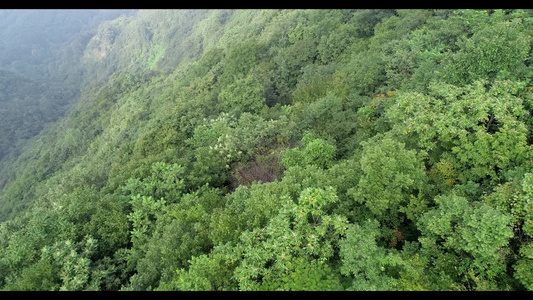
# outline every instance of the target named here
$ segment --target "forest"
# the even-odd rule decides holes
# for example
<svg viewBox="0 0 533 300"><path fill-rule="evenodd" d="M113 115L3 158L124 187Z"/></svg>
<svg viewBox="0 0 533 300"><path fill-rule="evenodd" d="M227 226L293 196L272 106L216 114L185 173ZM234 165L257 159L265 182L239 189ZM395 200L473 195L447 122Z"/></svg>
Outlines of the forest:
<svg viewBox="0 0 533 300"><path fill-rule="evenodd" d="M9 291L533 291L533 9L142 9L130 10L0 10L0 290Z"/></svg>

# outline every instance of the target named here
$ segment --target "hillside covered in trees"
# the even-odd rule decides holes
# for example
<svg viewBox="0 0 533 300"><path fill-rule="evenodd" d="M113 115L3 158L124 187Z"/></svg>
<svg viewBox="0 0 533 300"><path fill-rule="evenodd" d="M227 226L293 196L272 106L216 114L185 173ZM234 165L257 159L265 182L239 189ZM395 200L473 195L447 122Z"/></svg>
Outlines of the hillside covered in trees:
<svg viewBox="0 0 533 300"><path fill-rule="evenodd" d="M135 12L131 10L4 10L0 12L0 173L6 174L4 162L11 160L18 155L26 142L59 119L72 107L78 98L80 88L84 83L84 67L80 63L87 41L95 34L98 24L104 20L113 19L121 15L131 15ZM5 178L0 174L0 189L5 185ZM7 155L12 157L3 160Z"/></svg>
<svg viewBox="0 0 533 300"><path fill-rule="evenodd" d="M384 9L326 10L241 10L179 10L89 11L77 24L63 11L49 12L51 21L41 23L50 32L11 45L9 36L34 19L16 15L29 12L0 12L0 22L13 25L0 33L0 278L1 290L247 291L304 290L333 291L478 291L482 290L513 291L533 290L533 61L533 10L406 10Z"/></svg>

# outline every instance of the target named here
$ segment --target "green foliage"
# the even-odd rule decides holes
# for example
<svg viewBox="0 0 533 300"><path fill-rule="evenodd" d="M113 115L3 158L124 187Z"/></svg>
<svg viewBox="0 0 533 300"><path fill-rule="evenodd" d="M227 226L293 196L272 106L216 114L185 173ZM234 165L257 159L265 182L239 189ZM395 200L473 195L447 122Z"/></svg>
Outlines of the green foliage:
<svg viewBox="0 0 533 300"><path fill-rule="evenodd" d="M477 181L488 176L494 180L498 178L500 174L496 173L496 169L505 169L521 164L526 160L528 149L526 134L527 130L519 117L524 113L522 104L523 100L515 95L521 89L522 83L505 81L496 81L487 92L481 81L462 89L455 86L440 83L430 86L433 95L429 96L416 93L402 94L397 95L397 105L390 106L386 113L387 117L394 123L393 132L415 139L418 146L427 151L438 153L445 151L453 156L449 157L453 170L458 170L457 179L464 184L469 180Z"/></svg>
<svg viewBox="0 0 533 300"><path fill-rule="evenodd" d="M328 190L316 189L303 189L297 204L285 197L281 208L265 227L242 233L236 246L227 246L216 248L213 253L220 255L225 254L231 264L236 264L232 277L238 282L239 290L260 290L264 288L274 290L290 288L292 290L314 290L326 287L318 284L316 280L326 280L327 289L342 287L335 275L330 273L329 267L325 265L328 259L333 256L335 247L346 226L346 220L340 216L328 215L321 210L324 205L335 202L337 197L333 189ZM188 273L178 270L178 288L190 288L207 287L215 285L213 276L205 274L201 266L206 264L206 260L216 262L218 255L209 258L205 257L191 261L191 266ZM302 276L310 276L308 281L299 281L303 278L294 276L312 266L317 266L319 270Z"/></svg>
<svg viewBox="0 0 533 300"><path fill-rule="evenodd" d="M150 197L156 200L162 199L166 199L166 201L174 202L179 199L184 188L183 177L184 168L177 164L169 164L161 162L156 162L151 167L151 171L149 176L141 180L137 179L129 179L123 188L124 193L132 195L132 198L141 199L140 195L145 196L143 199Z"/></svg>
<svg viewBox="0 0 533 300"><path fill-rule="evenodd" d="M90 258L92 254L97 246L97 241L88 236L83 242L77 245L70 240L63 241L55 244L51 247L45 247L42 249L41 260L47 261L55 267L58 273L61 283L58 290L65 291L70 291L83 290L90 287L90 274L91 262Z"/></svg>
<svg viewBox="0 0 533 300"><path fill-rule="evenodd" d="M521 79L525 74L525 65L530 47L529 36L524 35L521 31L516 29L517 26L523 26L519 20L513 21L494 21L496 13L490 16L491 22L487 22L492 26L486 26L479 29L473 29L474 33L470 39L464 39L459 41L461 50L454 56L452 56L452 61L446 70L448 76L457 82L466 83L477 80L484 79L492 80L503 73L506 79ZM481 11L479 14L487 18ZM510 73L515 74L509 78Z"/></svg>
<svg viewBox="0 0 533 300"><path fill-rule="evenodd" d="M533 234L533 220L531 212L532 207L531 204L532 189L533 177L530 173L526 173L521 184L521 189L518 190L518 195L515 195L509 205L511 212L515 218L515 229L520 237L520 241L519 258L513 267L515 270L514 277L519 280L522 285L528 290L533 290L533 279L531 276L531 272L533 265L533 247L530 238ZM523 237L524 233L527 237L525 240Z"/></svg>
<svg viewBox="0 0 533 300"><path fill-rule="evenodd" d="M170 284L176 269L187 265L187 261L194 255L201 255L213 246L209 236L210 222L210 214L224 203L220 196L220 191L205 187L194 193L184 195L179 203L166 206L162 212L158 214L152 234L148 235L143 244L136 240L128 263L135 264L137 273L132 276L128 287L134 290L143 290L166 286Z"/></svg>
<svg viewBox="0 0 533 300"><path fill-rule="evenodd" d="M232 262L227 260L226 255L216 253L208 257L205 254L197 257L192 257L190 261L191 266L188 271L181 269L177 269L177 278L175 282L168 287L162 287L161 290L170 289L175 289L181 291L227 291L236 290L234 281L231 278L232 275L230 270L233 264Z"/></svg>
<svg viewBox="0 0 533 300"><path fill-rule="evenodd" d="M283 155L282 162L285 167L289 167L299 165L303 166L314 165L320 168L326 168L330 166L335 155L336 147L321 139L315 138L315 134L308 133L301 139L301 150L295 148L289 150Z"/></svg>
<svg viewBox="0 0 533 300"><path fill-rule="evenodd" d="M289 262L288 264L291 268L288 274L284 275L280 278L273 278L267 277L259 290L270 291L339 291L343 289L338 275L333 273L331 269L328 265L314 261L309 262L302 258L300 257L294 259L294 262Z"/></svg>
<svg viewBox="0 0 533 300"><path fill-rule="evenodd" d="M392 214L396 218L396 211L402 206L406 205L410 196L418 190L420 191L425 180L425 174L420 159L414 150L407 150L403 144L396 141L389 135L376 135L373 139L363 142L363 150L360 162L361 164L362 176L356 188L352 188L349 192L354 197L357 202L362 203L369 208L372 213L379 217Z"/></svg>
<svg viewBox="0 0 533 300"><path fill-rule="evenodd" d="M228 112L247 112L256 113L261 111L265 104L265 100L263 96L263 88L261 84L251 76L249 75L242 79L237 79L222 90L219 95L222 110Z"/></svg>
<svg viewBox="0 0 533 300"><path fill-rule="evenodd" d="M383 61L382 55L370 50L355 52L343 68L346 70L346 75L349 86L358 93L364 94L368 95L378 90L379 88L384 82L386 78L385 68L385 64Z"/></svg>
<svg viewBox="0 0 533 300"><path fill-rule="evenodd" d="M96 207L93 214L90 217L90 221L84 224L84 229L98 241L100 246L98 251L106 255L112 256L115 249L119 249L126 246L130 241L130 221L126 213L127 209L127 203L114 197L109 197L101 201Z"/></svg>
<svg viewBox="0 0 533 300"><path fill-rule="evenodd" d="M515 272L514 277L519 280L522 285L529 291L533 289L533 278L531 277L531 273L533 266L533 252L532 247L530 242L527 246L522 246L520 253L521 257L518 261L514 266Z"/></svg>
<svg viewBox="0 0 533 300"><path fill-rule="evenodd" d="M341 290L533 290L533 215L531 204L533 189L531 52L533 15L530 10L195 10L81 11L75 22L73 12L49 11L36 18L36 11L0 11L0 211L0 290L184 290L205 291L269 290L318 291Z"/></svg>
<svg viewBox="0 0 533 300"><path fill-rule="evenodd" d="M388 250L378 245L376 240L378 239L380 234L379 228L379 222L375 220L367 220L362 225L350 224L346 232L346 238L340 244L340 254L343 262L340 270L342 274L351 277L351 284L348 290L394 290L397 284L397 280L393 274L389 274L389 269L393 269L401 263L401 260L397 253Z"/></svg>
<svg viewBox="0 0 533 300"><path fill-rule="evenodd" d="M333 255L334 244L336 240L336 235L344 233L345 220L338 216L323 215L322 208L325 204L337 201L333 190L326 191L317 189L307 189L301 192L298 205L294 205L292 201L286 202L279 212L264 229L245 232L240 238L240 242L244 246L242 250L245 258L235 269L235 276L239 283L240 289L247 290L261 289L262 284L266 284L268 289L276 290L290 284L294 290L317 289L317 286L313 287L312 282L308 282L309 286L298 286L294 281L292 272L298 272L303 258L311 259L311 264L316 264L321 269L326 260ZM256 280L262 277L261 284Z"/></svg>
<svg viewBox="0 0 533 300"><path fill-rule="evenodd" d="M510 217L503 213L485 204L470 204L466 198L458 196L452 194L435 198L438 207L426 212L419 221L423 236L420 240L427 251L434 251L438 249L453 249L453 253L463 259L457 266L459 274L467 274L472 268L479 276L491 279L505 271L505 259L508 241L513 235L510 226Z"/></svg>
<svg viewBox="0 0 533 300"><path fill-rule="evenodd" d="M163 199L156 201L150 196L144 196L136 195L131 197L131 203L133 211L128 217L132 223L133 229L131 233L133 239L140 239L143 235L147 234L149 229L153 222L154 215L164 206L165 202Z"/></svg>
<svg viewBox="0 0 533 300"><path fill-rule="evenodd" d="M247 73L258 63L264 58L265 46L259 43L248 41L246 42L242 42L229 48L226 52L226 56L222 63L224 71L224 75L221 79L222 81L226 80L237 83L235 79L246 78ZM249 78L248 82L253 79ZM244 86L247 83L243 82Z"/></svg>
<svg viewBox="0 0 533 300"><path fill-rule="evenodd" d="M197 127L192 137L186 141L195 151L195 160L190 180L192 185L201 186L207 183L218 188L230 179L231 170L237 161L247 161L251 159L255 149L259 150L262 146L268 149L280 144L285 145L291 136L291 122L285 118L267 120L249 113L244 113L237 121L234 116L222 113L217 119L211 119L204 124Z"/></svg>
<svg viewBox="0 0 533 300"><path fill-rule="evenodd" d="M334 85L339 89L335 91L340 95L334 95L333 92L329 92L324 96L304 107L295 105L293 113L296 117L299 124L306 130L314 133L320 138L333 142L341 154L345 154L352 146L348 141L350 137L354 134L357 122L356 117L356 110L358 105L357 100L343 100L347 91L342 87L345 83L339 82Z"/></svg>
<svg viewBox="0 0 533 300"><path fill-rule="evenodd" d="M74 96L71 91L61 92L45 86L40 82L29 78L28 76L5 69L0 69L0 102L2 106L2 110L0 110L0 133L3 137L0 143L0 159L11 153L16 153L24 143L41 132L47 125L63 117L72 99L68 99Z"/></svg>
<svg viewBox="0 0 533 300"><path fill-rule="evenodd" d="M59 289L58 280L56 277L55 271L51 263L45 260L39 260L38 262L22 271L18 280L9 283L4 286L4 291L55 291Z"/></svg>

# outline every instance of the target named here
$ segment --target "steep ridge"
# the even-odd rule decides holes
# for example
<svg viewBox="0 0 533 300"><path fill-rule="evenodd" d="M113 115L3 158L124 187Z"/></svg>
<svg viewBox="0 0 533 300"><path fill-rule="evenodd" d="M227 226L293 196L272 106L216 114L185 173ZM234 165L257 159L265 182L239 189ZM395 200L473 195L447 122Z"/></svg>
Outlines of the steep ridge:
<svg viewBox="0 0 533 300"><path fill-rule="evenodd" d="M0 197L0 285L4 290L529 290L533 288L531 246L532 151L531 60L533 14L527 10L140 10L136 16L125 16L102 23L80 57L86 80L77 103L67 115L26 145L10 166Z"/></svg>
<svg viewBox="0 0 533 300"><path fill-rule="evenodd" d="M79 98L79 92L84 80L84 71L80 62L89 38L96 32L96 28L100 22L120 16L135 14L134 10L49 10L29 9L25 10L0 10L0 53L2 112L0 128L2 139L0 146L0 187L5 185L8 167L18 155L24 143L41 132L48 125L62 118Z"/></svg>

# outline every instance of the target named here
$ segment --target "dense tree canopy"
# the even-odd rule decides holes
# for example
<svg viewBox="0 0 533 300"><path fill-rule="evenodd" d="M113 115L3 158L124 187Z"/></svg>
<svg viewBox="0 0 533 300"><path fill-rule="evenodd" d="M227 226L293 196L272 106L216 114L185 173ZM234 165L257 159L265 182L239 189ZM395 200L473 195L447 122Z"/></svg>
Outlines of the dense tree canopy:
<svg viewBox="0 0 533 300"><path fill-rule="evenodd" d="M422 290L533 290L533 64L533 10L429 10L363 9L359 10L149 10L114 12L88 11L75 27L65 27L73 19L63 12L56 12L61 24L42 23L48 29L40 39L30 34L11 44L15 33L38 25L24 22L24 13L0 11L0 25L9 24L0 37L0 109L0 290L209 290L222 291L307 290L311 291ZM22 40L34 43L29 53L14 55L27 46ZM45 85L57 81L56 90Z"/></svg>

